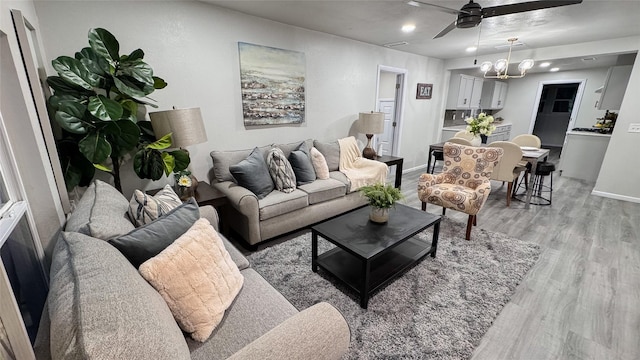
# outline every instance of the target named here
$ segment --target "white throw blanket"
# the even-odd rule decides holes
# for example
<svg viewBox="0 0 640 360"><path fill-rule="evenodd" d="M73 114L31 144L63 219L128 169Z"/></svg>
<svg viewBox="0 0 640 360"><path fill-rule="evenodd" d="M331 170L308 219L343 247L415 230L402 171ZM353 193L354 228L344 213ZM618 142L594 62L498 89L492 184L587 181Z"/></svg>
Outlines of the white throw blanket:
<svg viewBox="0 0 640 360"><path fill-rule="evenodd" d="M350 191L355 191L363 186L378 183L385 183L388 172L388 166L384 163L378 161L362 158L355 137L351 136L346 138L340 139L338 141L340 149L340 155L339 170L345 174L351 183Z"/></svg>

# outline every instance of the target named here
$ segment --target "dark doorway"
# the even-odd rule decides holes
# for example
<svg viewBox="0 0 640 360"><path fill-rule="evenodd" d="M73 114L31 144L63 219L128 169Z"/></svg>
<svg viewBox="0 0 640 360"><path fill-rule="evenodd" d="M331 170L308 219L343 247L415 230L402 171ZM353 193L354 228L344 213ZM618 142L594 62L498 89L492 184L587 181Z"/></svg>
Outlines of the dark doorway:
<svg viewBox="0 0 640 360"><path fill-rule="evenodd" d="M580 83L568 83L566 84L546 84L543 86L534 127L533 134L540 138L543 146L552 147L562 147L570 120L577 93Z"/></svg>

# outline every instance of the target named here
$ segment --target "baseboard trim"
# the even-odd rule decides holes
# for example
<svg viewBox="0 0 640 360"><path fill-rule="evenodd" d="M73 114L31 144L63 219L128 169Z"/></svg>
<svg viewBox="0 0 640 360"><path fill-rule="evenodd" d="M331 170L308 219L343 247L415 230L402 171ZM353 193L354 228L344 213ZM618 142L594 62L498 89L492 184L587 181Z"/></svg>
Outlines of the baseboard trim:
<svg viewBox="0 0 640 360"><path fill-rule="evenodd" d="M593 190L591 193L593 195L609 198L619 200L637 203L640 203L640 198L622 195L606 192Z"/></svg>
<svg viewBox="0 0 640 360"><path fill-rule="evenodd" d="M424 165L422 165L414 167L407 169L403 169L402 173L404 174L407 173L423 169L427 170L426 169L427 167L425 163Z"/></svg>

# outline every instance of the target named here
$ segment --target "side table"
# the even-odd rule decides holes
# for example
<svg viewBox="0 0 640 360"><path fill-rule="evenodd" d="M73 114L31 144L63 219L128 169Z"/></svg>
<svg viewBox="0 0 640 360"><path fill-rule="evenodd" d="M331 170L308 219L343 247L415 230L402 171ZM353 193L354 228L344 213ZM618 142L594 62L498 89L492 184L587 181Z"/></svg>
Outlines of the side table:
<svg viewBox="0 0 640 360"><path fill-rule="evenodd" d="M402 157L398 157L387 155L382 155L377 157L376 155L375 160L385 163L387 166L391 166L396 165L395 174L395 187L400 189L402 179L403 159Z"/></svg>
<svg viewBox="0 0 640 360"><path fill-rule="evenodd" d="M199 181L195 192L194 197L198 205L202 206L209 205L213 206L217 208L222 206L228 204L228 200L226 196L220 191L216 189L207 183L203 181Z"/></svg>

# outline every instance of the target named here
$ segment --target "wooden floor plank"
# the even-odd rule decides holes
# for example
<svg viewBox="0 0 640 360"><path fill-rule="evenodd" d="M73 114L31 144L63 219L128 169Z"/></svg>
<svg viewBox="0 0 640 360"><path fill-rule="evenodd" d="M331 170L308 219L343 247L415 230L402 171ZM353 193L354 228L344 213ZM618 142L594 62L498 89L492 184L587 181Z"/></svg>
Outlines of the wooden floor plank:
<svg viewBox="0 0 640 360"><path fill-rule="evenodd" d="M553 204L549 206L532 206L526 211L522 202L513 200L510 208L506 208L505 189L500 182L492 182L492 193L478 216L478 228L504 233L519 239L540 244L542 251L541 258L531 270L477 347L472 359L640 359L640 353L640 240L640 204L609 199L591 195L594 184L559 176L554 172ZM420 208L420 203L417 197L417 180L422 171L413 171L403 175L402 187L406 205ZM466 221L466 214L448 210L446 216L462 222ZM439 214L442 208L429 204L428 211Z"/></svg>

